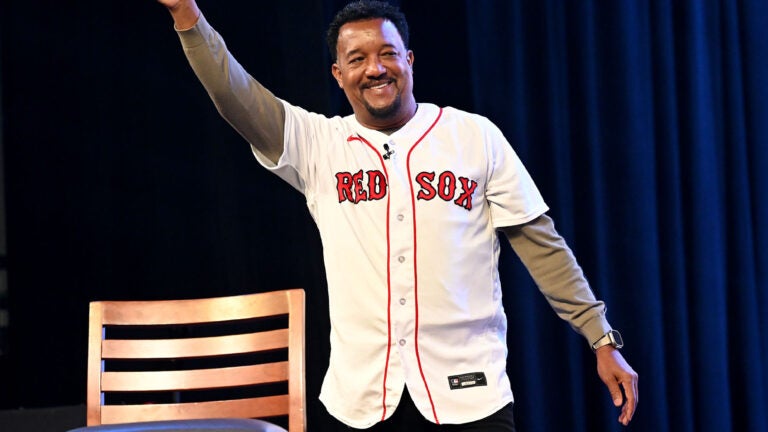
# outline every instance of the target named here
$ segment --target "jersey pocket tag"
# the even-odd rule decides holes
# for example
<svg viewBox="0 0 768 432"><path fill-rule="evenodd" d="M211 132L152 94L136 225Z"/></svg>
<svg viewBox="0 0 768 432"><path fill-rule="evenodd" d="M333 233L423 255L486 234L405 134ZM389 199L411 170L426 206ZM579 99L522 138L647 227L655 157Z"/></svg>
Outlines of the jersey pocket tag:
<svg viewBox="0 0 768 432"><path fill-rule="evenodd" d="M448 378L450 389L453 390L466 388L478 386L487 386L487 381L484 372L474 372L472 373L465 373L465 374L449 376Z"/></svg>

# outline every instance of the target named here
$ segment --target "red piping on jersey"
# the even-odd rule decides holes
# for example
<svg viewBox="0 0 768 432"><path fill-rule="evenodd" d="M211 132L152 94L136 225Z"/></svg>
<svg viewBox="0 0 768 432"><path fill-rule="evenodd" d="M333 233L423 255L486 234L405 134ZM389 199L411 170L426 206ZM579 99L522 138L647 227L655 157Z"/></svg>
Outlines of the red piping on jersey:
<svg viewBox="0 0 768 432"><path fill-rule="evenodd" d="M416 147L431 131L435 126L441 117L443 111L441 107L437 116L433 123L425 132L414 144L409 151L406 160L407 173L411 192L413 235L413 241L414 255L413 259L414 275L415 320L415 351L420 374L426 390L436 424L440 424L436 412L435 407L427 381L424 374L421 362L418 345L419 318L418 295L417 253L416 211L416 207L415 194L411 175L410 164L410 158L413 151Z"/></svg>
<svg viewBox="0 0 768 432"><path fill-rule="evenodd" d="M390 194L387 190L386 213L386 232L387 254L387 343L387 347L382 388L382 413L381 422L386 418L386 395L387 391L386 387L390 354L391 350L391 273L390 255L391 253L390 236ZM371 143L360 135L347 137L347 142L356 141L361 141L373 150L378 157L384 173L387 184L389 190L389 184L388 173L381 154Z"/></svg>
<svg viewBox="0 0 768 432"><path fill-rule="evenodd" d="M424 384L436 424L440 424L430 390L423 371L418 346L419 311L418 304L418 284L416 250L416 224L415 195L410 170L410 157L416 146L430 133L441 117L443 111L440 107L437 117L427 130L414 144L409 151L406 160L407 172L411 194L413 230L414 260L414 287L415 309L415 331L414 338L415 352L421 378ZM391 352L391 270L390 213L390 200L391 194L387 190L386 219L387 261L387 349L382 391L382 422L386 417L386 385L388 373L389 360ZM360 135L355 135L347 138L347 142L356 141L361 141L374 151L380 161L389 189L389 182L388 173L382 156L378 149Z"/></svg>

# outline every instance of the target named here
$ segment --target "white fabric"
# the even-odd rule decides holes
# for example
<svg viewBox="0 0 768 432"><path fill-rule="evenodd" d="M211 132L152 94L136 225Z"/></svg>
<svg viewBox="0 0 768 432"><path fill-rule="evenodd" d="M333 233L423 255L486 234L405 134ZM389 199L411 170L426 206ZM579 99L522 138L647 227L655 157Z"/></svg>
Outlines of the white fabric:
<svg viewBox="0 0 768 432"><path fill-rule="evenodd" d="M497 268L499 245L495 228L529 222L548 209L526 169L499 130L486 118L454 109L420 103L416 116L392 136L362 127L352 116L327 118L285 103L285 151L276 166L254 151L260 162L302 192L322 238L329 291L331 328L331 358L320 396L330 413L353 428L366 428L392 415L406 384L420 412L430 421L442 423L463 423L486 417L513 400L506 369L506 323ZM488 385L450 390L448 376L484 372ZM385 142L393 153L388 160L383 158Z"/></svg>

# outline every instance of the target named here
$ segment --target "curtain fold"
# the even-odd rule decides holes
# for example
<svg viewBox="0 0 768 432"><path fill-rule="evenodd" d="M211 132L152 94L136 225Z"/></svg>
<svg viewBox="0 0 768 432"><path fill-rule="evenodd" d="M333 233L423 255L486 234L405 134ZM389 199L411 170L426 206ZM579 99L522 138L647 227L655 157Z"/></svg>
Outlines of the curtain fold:
<svg viewBox="0 0 768 432"><path fill-rule="evenodd" d="M558 228L575 251L597 295L608 302L608 319L626 335L625 356L640 374L641 402L633 430L677 431L768 430L762 407L768 406L765 366L768 347L766 336L766 231L768 100L768 44L764 35L768 20L768 5L758 1L607 2L550 0L539 2L466 1L475 109L498 123L527 165L549 203ZM509 366L524 430L620 430L606 392L596 393L575 386L595 383L578 374L594 374L592 360L584 356L584 345L570 343L564 352L554 344L532 347L536 352ZM517 286L505 295L516 316L510 326L510 340L527 343L525 322L535 322L539 333L565 337L545 307L530 307ZM526 374L549 370L570 382L555 417L550 406L540 404L553 389L551 382L536 382ZM584 411L601 423L583 424ZM517 273L510 278L523 281L526 275Z"/></svg>
<svg viewBox="0 0 768 432"><path fill-rule="evenodd" d="M632 425L624 430L617 422L618 412L596 374L594 356L584 340L557 318L506 243L500 268L509 327L509 370L521 432L654 431L767 431L768 423L768 240L768 2L764 0L446 0L439 3L400 0L412 30L417 101L460 107L487 116L500 127L532 174L551 209L557 227L569 243L598 297L607 301L609 321L625 335L624 355L640 375L640 406ZM154 1L63 7L61 2L0 2L4 147L8 250L8 349L0 358L0 409L82 404L87 300L197 297L246 292L278 286L305 286L308 304L307 411L313 430L328 430L332 421L317 397L329 359L328 306L320 240L302 195L257 165L243 139L222 120L186 63L168 14ZM322 37L329 20L347 0L289 2L198 2L241 63L274 94L304 108L330 115L352 112L332 76ZM46 343L27 343L42 334Z"/></svg>

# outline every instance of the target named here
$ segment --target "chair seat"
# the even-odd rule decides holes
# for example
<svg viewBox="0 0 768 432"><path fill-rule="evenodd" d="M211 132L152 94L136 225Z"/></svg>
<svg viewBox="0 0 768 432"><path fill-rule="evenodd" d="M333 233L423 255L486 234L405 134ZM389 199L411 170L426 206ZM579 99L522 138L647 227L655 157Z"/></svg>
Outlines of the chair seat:
<svg viewBox="0 0 768 432"><path fill-rule="evenodd" d="M198 419L196 420L178 420L143 422L91 426L74 429L67 432L153 432L157 431L168 432L287 432L283 428L265 421L254 419Z"/></svg>

